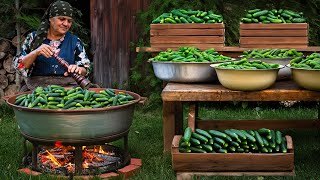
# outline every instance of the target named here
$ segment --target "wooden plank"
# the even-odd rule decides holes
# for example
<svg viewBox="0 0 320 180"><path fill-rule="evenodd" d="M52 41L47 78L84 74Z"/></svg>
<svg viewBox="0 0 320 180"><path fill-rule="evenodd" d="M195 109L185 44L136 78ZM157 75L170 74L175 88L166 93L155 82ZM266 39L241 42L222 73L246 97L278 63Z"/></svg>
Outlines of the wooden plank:
<svg viewBox="0 0 320 180"><path fill-rule="evenodd" d="M215 48L216 51L223 52L233 52L238 53L243 51L248 50L255 48L256 47L251 47L245 48L247 47L231 46L225 46L223 47L219 47ZM159 52L164 51L168 48L164 47L136 47L136 52ZM306 47L300 47L296 48L297 51L308 52L320 52L320 46L308 46ZM206 44L209 46L205 46L202 48L207 49L211 47L211 44Z"/></svg>
<svg viewBox="0 0 320 180"><path fill-rule="evenodd" d="M172 163L174 171L188 171L201 172L216 171L220 172L237 171L241 172L244 171L254 171L275 172L292 171L294 168L294 153L226 153L228 154L220 153L182 153L175 151L175 153L172 152ZM172 147L172 149L178 149L178 147Z"/></svg>
<svg viewBox="0 0 320 180"><path fill-rule="evenodd" d="M292 128L296 129L317 128L319 124L319 121L315 120L300 120L270 120L262 119L260 120L198 120L196 124L196 128L205 129L205 130L216 129L222 130L227 129L233 128L240 129L257 129L261 128L278 129L288 129Z"/></svg>
<svg viewBox="0 0 320 180"><path fill-rule="evenodd" d="M188 35L207 36L211 35L216 36L224 36L225 33L224 29L150 29L150 36L174 36L179 35L177 36Z"/></svg>
<svg viewBox="0 0 320 180"><path fill-rule="evenodd" d="M298 87L293 81L290 80L286 81L277 81L273 86L268 89L257 91L246 92L244 91L235 91L224 88L221 84L194 84L172 83L168 83L166 87L163 90L161 95L163 101L291 101L320 101L320 92L303 89Z"/></svg>
<svg viewBox="0 0 320 180"><path fill-rule="evenodd" d="M250 37L307 37L308 35L308 31L306 30L299 30L301 29L295 30L279 29L275 30L263 29L265 30L247 29L244 29L240 30L240 36L243 37L249 36Z"/></svg>
<svg viewBox="0 0 320 180"><path fill-rule="evenodd" d="M306 44L307 46L308 42L308 37L240 37L240 43L241 45L250 44L288 44Z"/></svg>
<svg viewBox="0 0 320 180"><path fill-rule="evenodd" d="M174 102L165 102L164 100L163 105L163 134L164 148L164 152L170 152L172 140L175 134L175 109Z"/></svg>
<svg viewBox="0 0 320 180"><path fill-rule="evenodd" d="M220 43L224 43L224 37L222 36L153 36L155 37L150 37L150 42L152 47L152 44L160 43L167 44L174 43L181 44L200 43L215 43L219 44Z"/></svg>
<svg viewBox="0 0 320 180"><path fill-rule="evenodd" d="M295 176L295 172L293 169L292 171L278 172L262 172L264 171L258 172L250 172L246 171L240 172L177 172L177 180L192 180L192 177L195 176Z"/></svg>
<svg viewBox="0 0 320 180"><path fill-rule="evenodd" d="M283 48L290 49L292 48L299 49L307 48L308 45L306 44L240 44L241 48L248 48L252 49L263 48L280 48L285 49ZM298 51L300 50L296 50ZM310 52L309 50L308 52Z"/></svg>
<svg viewBox="0 0 320 180"><path fill-rule="evenodd" d="M308 24L306 23L295 23L277 24L262 24L254 23L248 24L240 23L240 30L245 29L308 29Z"/></svg>
<svg viewBox="0 0 320 180"><path fill-rule="evenodd" d="M288 151L291 151L289 152L293 151L294 147L293 149L293 142L291 136L286 135L285 137L287 142L287 147Z"/></svg>
<svg viewBox="0 0 320 180"><path fill-rule="evenodd" d="M190 46L199 48L200 50L204 50L212 48L223 47L224 45L224 43L211 43L213 44L205 43L185 43L187 44L175 43L168 44L160 43L155 43L151 45L156 48L160 48L164 50L164 51L168 49L169 48L175 50L177 50L179 47Z"/></svg>
<svg viewBox="0 0 320 180"><path fill-rule="evenodd" d="M225 27L223 23L209 24L210 23L206 24L191 23L189 24L150 24L150 29L179 29L183 28L188 29L199 29L203 28L206 29L210 28L217 29L224 29L224 27Z"/></svg>

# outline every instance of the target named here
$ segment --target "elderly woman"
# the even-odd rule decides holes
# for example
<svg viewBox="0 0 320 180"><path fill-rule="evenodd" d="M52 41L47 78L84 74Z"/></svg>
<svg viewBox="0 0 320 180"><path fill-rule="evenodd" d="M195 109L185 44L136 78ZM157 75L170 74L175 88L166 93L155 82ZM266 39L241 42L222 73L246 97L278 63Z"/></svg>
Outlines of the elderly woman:
<svg viewBox="0 0 320 180"><path fill-rule="evenodd" d="M28 34L22 47L21 53L14 58L14 67L22 76L26 77L25 80L27 88L31 90L38 86L45 86L50 84L67 85L75 84L75 81L70 77L68 77L68 73L77 73L86 76L89 74L90 68L90 61L87 56L82 42L78 37L69 32L71 26L73 21L73 8L68 2L60 1L54 1L49 7L43 16L41 24L37 31ZM52 56L54 53L58 53L58 55L67 61L70 65L67 71L61 66L59 64L56 59ZM27 90L25 87L21 89Z"/></svg>

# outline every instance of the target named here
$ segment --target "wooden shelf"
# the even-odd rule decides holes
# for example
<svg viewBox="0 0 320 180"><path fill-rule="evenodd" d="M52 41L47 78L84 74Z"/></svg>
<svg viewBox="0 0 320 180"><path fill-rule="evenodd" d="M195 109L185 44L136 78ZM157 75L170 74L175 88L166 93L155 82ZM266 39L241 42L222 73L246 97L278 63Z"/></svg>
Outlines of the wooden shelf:
<svg viewBox="0 0 320 180"><path fill-rule="evenodd" d="M226 47L215 47L214 49L219 52L242 52L248 50L253 49L255 48L241 48L237 46L230 46ZM151 47L136 47L136 52L148 52L153 53L164 51L168 50L166 49L168 48ZM310 47L300 48L294 48L298 51L307 52L320 52L320 46L308 46ZM208 46L204 46L202 50L211 48L213 47ZM172 48L174 50L178 48Z"/></svg>

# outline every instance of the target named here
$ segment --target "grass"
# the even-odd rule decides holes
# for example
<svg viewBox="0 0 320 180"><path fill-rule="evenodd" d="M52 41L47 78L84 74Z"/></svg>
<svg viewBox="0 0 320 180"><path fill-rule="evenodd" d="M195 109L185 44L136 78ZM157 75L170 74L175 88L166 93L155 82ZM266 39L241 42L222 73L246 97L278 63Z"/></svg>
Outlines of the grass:
<svg viewBox="0 0 320 180"><path fill-rule="evenodd" d="M132 179L136 180L141 179L145 180L154 179L169 180L176 179L174 171L172 170L170 154L163 154L162 127L162 109L160 107L147 111L140 107L136 108L133 124L129 136L129 151L132 157L141 158L143 163L142 167L136 175ZM13 179L13 180L24 179L38 179L36 180L59 179L48 175L30 176L16 172L21 167L22 151L22 139L18 130L13 111L5 105L0 105L0 180ZM317 108L313 105L296 105L291 108L285 108L278 105L265 105L250 104L244 109L239 105L234 106L229 104L223 104L211 105L203 104L199 113L201 117L222 119L225 118L237 119L254 118L271 118L280 117L285 119L294 117L308 119L317 117ZM260 180L264 179L268 180L281 179L320 179L320 172L318 166L320 159L319 153L320 147L319 135L317 130L307 130L299 131L289 130L285 132L293 137L295 152L295 165L296 177L223 177L219 176L207 177L199 177L199 179L211 179L232 180L245 179ZM122 179L122 177L113 178L114 180ZM119 141L114 144L123 144Z"/></svg>

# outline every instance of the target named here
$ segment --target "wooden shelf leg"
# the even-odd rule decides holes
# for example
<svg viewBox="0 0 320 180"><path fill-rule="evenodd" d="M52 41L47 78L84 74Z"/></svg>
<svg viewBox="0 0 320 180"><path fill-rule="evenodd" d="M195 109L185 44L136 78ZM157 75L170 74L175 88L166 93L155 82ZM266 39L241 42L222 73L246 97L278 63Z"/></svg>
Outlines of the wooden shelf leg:
<svg viewBox="0 0 320 180"><path fill-rule="evenodd" d="M170 152L171 148L172 141L175 134L175 102L163 101L163 136L164 148L164 152Z"/></svg>

